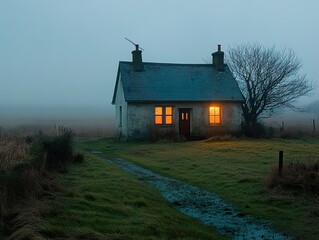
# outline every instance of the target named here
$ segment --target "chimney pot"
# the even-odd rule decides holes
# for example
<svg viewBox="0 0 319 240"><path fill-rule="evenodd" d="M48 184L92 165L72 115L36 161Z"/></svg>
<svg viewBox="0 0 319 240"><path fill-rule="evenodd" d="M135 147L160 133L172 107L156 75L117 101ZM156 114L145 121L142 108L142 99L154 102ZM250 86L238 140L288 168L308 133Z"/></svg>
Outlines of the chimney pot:
<svg viewBox="0 0 319 240"><path fill-rule="evenodd" d="M136 49L133 51L132 52L132 56L133 68L135 72L140 72L144 70L144 68L142 58L142 52L143 51L139 50L139 45L137 44L135 45Z"/></svg>
<svg viewBox="0 0 319 240"><path fill-rule="evenodd" d="M212 53L213 60L212 58L213 67L214 65L218 71L224 71L225 67L224 62L224 53L225 52L221 51L221 46L222 45L218 44L217 52Z"/></svg>

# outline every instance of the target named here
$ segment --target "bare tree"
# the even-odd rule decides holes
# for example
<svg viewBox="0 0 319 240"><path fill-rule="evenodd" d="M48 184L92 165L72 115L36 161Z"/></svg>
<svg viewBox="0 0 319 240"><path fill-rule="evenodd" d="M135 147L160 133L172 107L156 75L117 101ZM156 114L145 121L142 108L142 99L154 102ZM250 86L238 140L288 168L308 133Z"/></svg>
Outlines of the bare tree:
<svg viewBox="0 0 319 240"><path fill-rule="evenodd" d="M314 88L312 84L307 80L305 75L299 74L299 71L302 65L300 60L292 50L286 50L278 51L273 47L267 48L257 43L253 44L234 45L230 49L227 56L227 64L232 71L238 83L244 97L243 112L245 123L247 127L255 127L261 117L270 117L275 110L283 107L287 107L295 110L299 110L294 104L296 99L302 96L309 94Z"/></svg>

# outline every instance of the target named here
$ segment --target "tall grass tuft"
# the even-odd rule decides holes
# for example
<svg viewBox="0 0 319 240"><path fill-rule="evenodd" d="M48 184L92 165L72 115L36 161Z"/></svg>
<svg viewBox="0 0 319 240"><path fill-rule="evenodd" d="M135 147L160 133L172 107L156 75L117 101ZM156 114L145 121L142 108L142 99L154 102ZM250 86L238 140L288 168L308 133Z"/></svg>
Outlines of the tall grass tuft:
<svg viewBox="0 0 319 240"><path fill-rule="evenodd" d="M11 165L0 166L0 230L3 230L7 228L8 219L12 219L12 211L25 200L32 198L38 198L42 191L42 187L43 179L46 173L45 164L46 161L44 151L37 153L41 155L35 155L28 154L26 159L9 164Z"/></svg>
<svg viewBox="0 0 319 240"><path fill-rule="evenodd" d="M83 155L78 154L74 157L73 150L73 135L72 131L64 127L60 127L58 132L53 136L44 136L40 133L38 137L29 138L5 137L7 138L0 137L0 234L8 232L13 229L17 230L16 234L11 236L16 236L26 234L30 237L39 237L37 232L32 232L32 228L25 227L23 231L19 228L11 226L25 221L29 223L32 219L26 219L22 212L17 211L17 209L24 209L20 207L25 202L38 199L45 194L50 194L52 182L52 175L49 171L58 171L67 172L67 167L69 162L83 162ZM27 236L22 239L29 239ZM31 222L28 226L32 226Z"/></svg>
<svg viewBox="0 0 319 240"><path fill-rule="evenodd" d="M298 161L294 162L290 162L284 166L283 171L281 175L278 174L278 167L276 166L272 167L266 179L266 186L271 189L292 190L303 194L308 193L315 194L319 196L319 160L307 162Z"/></svg>
<svg viewBox="0 0 319 240"><path fill-rule="evenodd" d="M28 157L29 153L30 145L24 138L14 137L1 137L0 135L0 169L4 170L8 170L12 168L19 163Z"/></svg>
<svg viewBox="0 0 319 240"><path fill-rule="evenodd" d="M61 127L57 135L44 137L41 141L42 145L43 144L46 155L48 167L50 169L54 169L59 171L66 172L67 170L67 164L71 161L73 160L73 138L74 134L73 133L70 129Z"/></svg>

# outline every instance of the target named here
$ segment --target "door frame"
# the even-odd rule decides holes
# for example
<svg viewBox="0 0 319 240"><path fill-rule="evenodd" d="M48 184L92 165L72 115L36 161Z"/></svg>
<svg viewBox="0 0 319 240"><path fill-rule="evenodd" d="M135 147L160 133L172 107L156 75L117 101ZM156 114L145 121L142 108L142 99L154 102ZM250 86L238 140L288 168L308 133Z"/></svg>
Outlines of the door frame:
<svg viewBox="0 0 319 240"><path fill-rule="evenodd" d="M179 134L187 137L191 135L191 108L179 108L179 119ZM182 121L185 121L185 117L188 124L188 126L186 126L187 130L185 135L185 132L182 132L183 130L181 126L183 124Z"/></svg>

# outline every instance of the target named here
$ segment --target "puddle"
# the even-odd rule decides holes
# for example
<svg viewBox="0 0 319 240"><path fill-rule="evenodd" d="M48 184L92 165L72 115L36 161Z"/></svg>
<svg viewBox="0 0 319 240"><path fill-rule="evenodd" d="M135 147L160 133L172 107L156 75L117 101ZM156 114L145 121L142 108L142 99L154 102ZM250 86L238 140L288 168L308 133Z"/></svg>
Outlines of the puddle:
<svg viewBox="0 0 319 240"><path fill-rule="evenodd" d="M285 240L292 239L292 238L282 233L275 231L268 227L267 222L255 219L238 212L229 204L226 203L216 195L210 192L174 179L162 176L123 159L117 158L118 159L108 161L118 166L124 170L138 176L140 180L145 181L158 189L166 200L183 213L201 220L205 224L215 227L219 233L230 237L237 240L250 239Z"/></svg>

